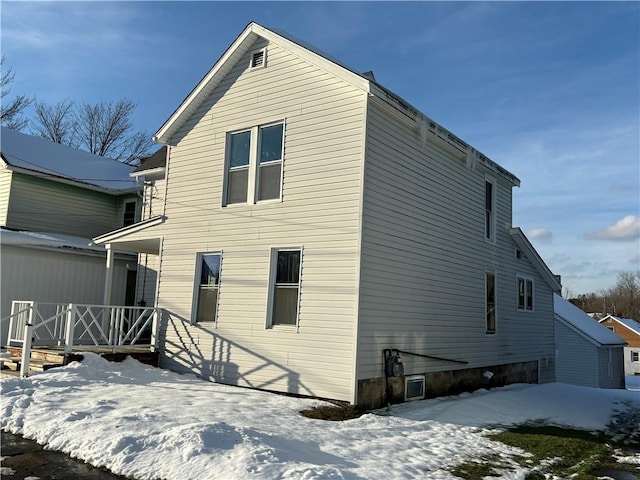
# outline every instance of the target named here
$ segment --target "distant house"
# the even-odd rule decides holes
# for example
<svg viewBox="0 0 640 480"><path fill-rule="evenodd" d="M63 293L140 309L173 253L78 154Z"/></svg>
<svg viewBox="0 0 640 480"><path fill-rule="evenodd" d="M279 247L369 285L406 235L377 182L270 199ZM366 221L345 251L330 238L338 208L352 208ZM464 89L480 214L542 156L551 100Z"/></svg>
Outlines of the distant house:
<svg viewBox="0 0 640 480"><path fill-rule="evenodd" d="M606 327L624 339L628 344L624 350L624 366L626 375L640 375L640 323L632 319L614 316L608 315L600 320L600 324Z"/></svg>
<svg viewBox="0 0 640 480"><path fill-rule="evenodd" d="M105 287L105 265L106 251L103 246L91 245L92 237L114 229L133 224L140 220L141 200L141 188L129 175L134 168L116 161L101 157L2 127L0 138L0 226L1 284L0 319L10 315L12 300L29 300L48 302L103 303ZM132 301L135 288L136 257L128 253L117 253L114 264L114 276L119 281L109 302L121 304ZM3 321L1 341L5 345L7 324Z"/></svg>
<svg viewBox="0 0 640 480"><path fill-rule="evenodd" d="M557 294L554 297L556 360L556 381L578 385L600 388L625 388L623 350L626 344L625 340L601 325L590 316Z"/></svg>
<svg viewBox="0 0 640 480"><path fill-rule="evenodd" d="M559 284L520 229L512 227L512 188L521 184L516 177L378 83L371 74L360 74L287 34L250 23L156 134L165 150L135 173L155 192L152 208L140 223L96 237L94 243L153 257L159 273L154 304L166 312L160 330L160 366L224 383L303 395L345 400L365 407L513 382L547 382L555 380L553 293L560 290Z"/></svg>

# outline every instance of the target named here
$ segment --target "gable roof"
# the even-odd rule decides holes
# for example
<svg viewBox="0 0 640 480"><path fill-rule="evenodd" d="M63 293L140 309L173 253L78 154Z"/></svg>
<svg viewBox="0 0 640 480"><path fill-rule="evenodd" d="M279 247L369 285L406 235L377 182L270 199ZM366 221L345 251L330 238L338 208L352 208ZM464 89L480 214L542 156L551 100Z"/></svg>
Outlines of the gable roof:
<svg viewBox="0 0 640 480"><path fill-rule="evenodd" d="M551 271L522 231L519 227L510 228L509 232L513 241L525 254L535 269L555 293L561 292L561 286L556 277Z"/></svg>
<svg viewBox="0 0 640 480"><path fill-rule="evenodd" d="M164 146L151 155L141 159L139 164L133 171L130 175L133 176L138 176L142 172L146 172L152 170L161 169L165 168L166 163L167 147L168 146Z"/></svg>
<svg viewBox="0 0 640 480"><path fill-rule="evenodd" d="M608 315L605 317L598 321L601 323L609 319L616 321L626 327L630 330L640 336L640 323L632 319L621 317L617 317L612 315Z"/></svg>
<svg viewBox="0 0 640 480"><path fill-rule="evenodd" d="M580 309L557 294L554 294L554 312L556 319L562 321L585 338L595 344L600 345L626 345L627 343L618 335L599 323Z"/></svg>
<svg viewBox="0 0 640 480"><path fill-rule="evenodd" d="M118 194L136 190L140 188L129 176L133 168L120 162L49 141L45 139L28 135L6 128L2 126L0 138L0 154L6 168L21 173L46 178L64 183L74 184L81 187L113 194Z"/></svg>
<svg viewBox="0 0 640 480"><path fill-rule="evenodd" d="M477 162L514 185L519 186L521 181L513 174L509 172L432 120L399 96L384 87L374 79L373 75L368 73L359 73L318 49L280 30L268 29L252 21L228 48L209 71L194 88L154 135L153 140L168 145L172 137L195 112L240 59L252 46L259 37L263 38L297 55L312 64L331 73L364 92L373 95L405 115L409 120L417 123L422 131L431 131L444 141L449 143L465 153L468 161Z"/></svg>

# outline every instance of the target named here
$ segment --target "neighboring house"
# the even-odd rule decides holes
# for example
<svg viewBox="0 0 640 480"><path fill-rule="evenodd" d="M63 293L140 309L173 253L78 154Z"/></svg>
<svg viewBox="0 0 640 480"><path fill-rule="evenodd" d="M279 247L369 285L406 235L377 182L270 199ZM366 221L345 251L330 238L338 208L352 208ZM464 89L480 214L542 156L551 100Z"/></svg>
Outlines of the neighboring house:
<svg viewBox="0 0 640 480"><path fill-rule="evenodd" d="M134 168L121 163L8 129L2 128L0 138L0 221L1 286L0 319L10 315L12 300L31 300L43 302L70 302L92 304L100 304L104 302L106 252L103 246L90 246L91 238L102 233L140 221L140 196L141 188L129 175ZM115 259L113 276L120 281L110 302L121 304L134 300L136 256L119 253ZM2 345L6 343L7 322L2 322Z"/></svg>
<svg viewBox="0 0 640 480"><path fill-rule="evenodd" d="M640 323L632 319L624 318L611 315L608 315L600 320L600 324L606 327L624 339L628 344L624 351L624 364L625 374L630 375L640 375Z"/></svg>
<svg viewBox="0 0 640 480"><path fill-rule="evenodd" d="M624 355L625 340L601 325L580 309L558 295L554 295L556 359L556 381L565 383L598 388L625 388Z"/></svg>
<svg viewBox="0 0 640 480"><path fill-rule="evenodd" d="M140 223L93 239L108 248L155 255L159 266L156 305L166 310L160 330L161 366L223 383L348 401L365 407L512 382L547 382L555 380L553 296L561 287L519 228L512 228L512 188L521 182L514 176L376 82L371 74L360 75L295 39L252 23L244 30L155 135L166 148L165 180L156 186L163 205Z"/></svg>

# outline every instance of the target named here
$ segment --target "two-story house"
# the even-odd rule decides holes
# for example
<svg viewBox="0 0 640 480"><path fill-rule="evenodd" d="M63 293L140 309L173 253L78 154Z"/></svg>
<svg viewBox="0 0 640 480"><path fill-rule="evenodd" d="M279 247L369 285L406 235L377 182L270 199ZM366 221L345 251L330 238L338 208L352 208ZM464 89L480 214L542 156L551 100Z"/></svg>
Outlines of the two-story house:
<svg viewBox="0 0 640 480"><path fill-rule="evenodd" d="M106 252L103 246L91 245L92 237L140 221L141 187L129 176L134 167L2 127L0 138L0 226L1 284L0 319L10 315L12 300L32 300L42 302L71 302L89 304L104 303ZM118 285L108 303L133 303L136 280L136 257L128 253L118 253L114 262L114 276L118 281ZM3 321L1 343L6 344L7 323Z"/></svg>
<svg viewBox="0 0 640 480"><path fill-rule="evenodd" d="M521 184L516 177L378 83L370 73L360 74L288 35L251 22L157 132L155 139L167 148L162 181L155 184L162 207L140 223L93 239L108 248L155 255L159 271L154 303L166 311L160 330L161 366L229 384L348 401L365 407L512 382L554 381L553 293L561 287L519 228L512 227L512 188Z"/></svg>

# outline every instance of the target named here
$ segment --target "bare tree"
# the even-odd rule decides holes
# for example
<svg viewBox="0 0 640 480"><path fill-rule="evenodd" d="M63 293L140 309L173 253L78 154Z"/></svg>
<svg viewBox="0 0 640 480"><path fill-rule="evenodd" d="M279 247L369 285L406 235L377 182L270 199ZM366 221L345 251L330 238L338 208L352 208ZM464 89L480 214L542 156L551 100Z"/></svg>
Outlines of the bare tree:
<svg viewBox="0 0 640 480"><path fill-rule="evenodd" d="M640 319L640 271L623 271L618 273L616 285L603 293L611 305L611 314L632 318L637 320Z"/></svg>
<svg viewBox="0 0 640 480"><path fill-rule="evenodd" d="M33 129L33 133L41 137L57 143L75 147L75 116L73 110L74 102L70 99L66 99L52 106L48 105L43 102L35 102L36 125Z"/></svg>
<svg viewBox="0 0 640 480"><path fill-rule="evenodd" d="M82 104L77 110L75 121L75 137L79 148L83 148L91 153L111 158L127 164L135 164L148 153L152 145L150 136L143 132L134 132L131 118L136 106L132 101L124 99L116 102L101 102L94 104Z"/></svg>
<svg viewBox="0 0 640 480"><path fill-rule="evenodd" d="M19 131L25 128L28 123L28 119L22 116L24 109L28 107L32 100L25 95L18 95L8 102L5 101L5 97L11 92L9 86L13 81L15 76L11 68L4 69L5 58L4 54L0 59L0 68L2 72L0 76L0 125Z"/></svg>

